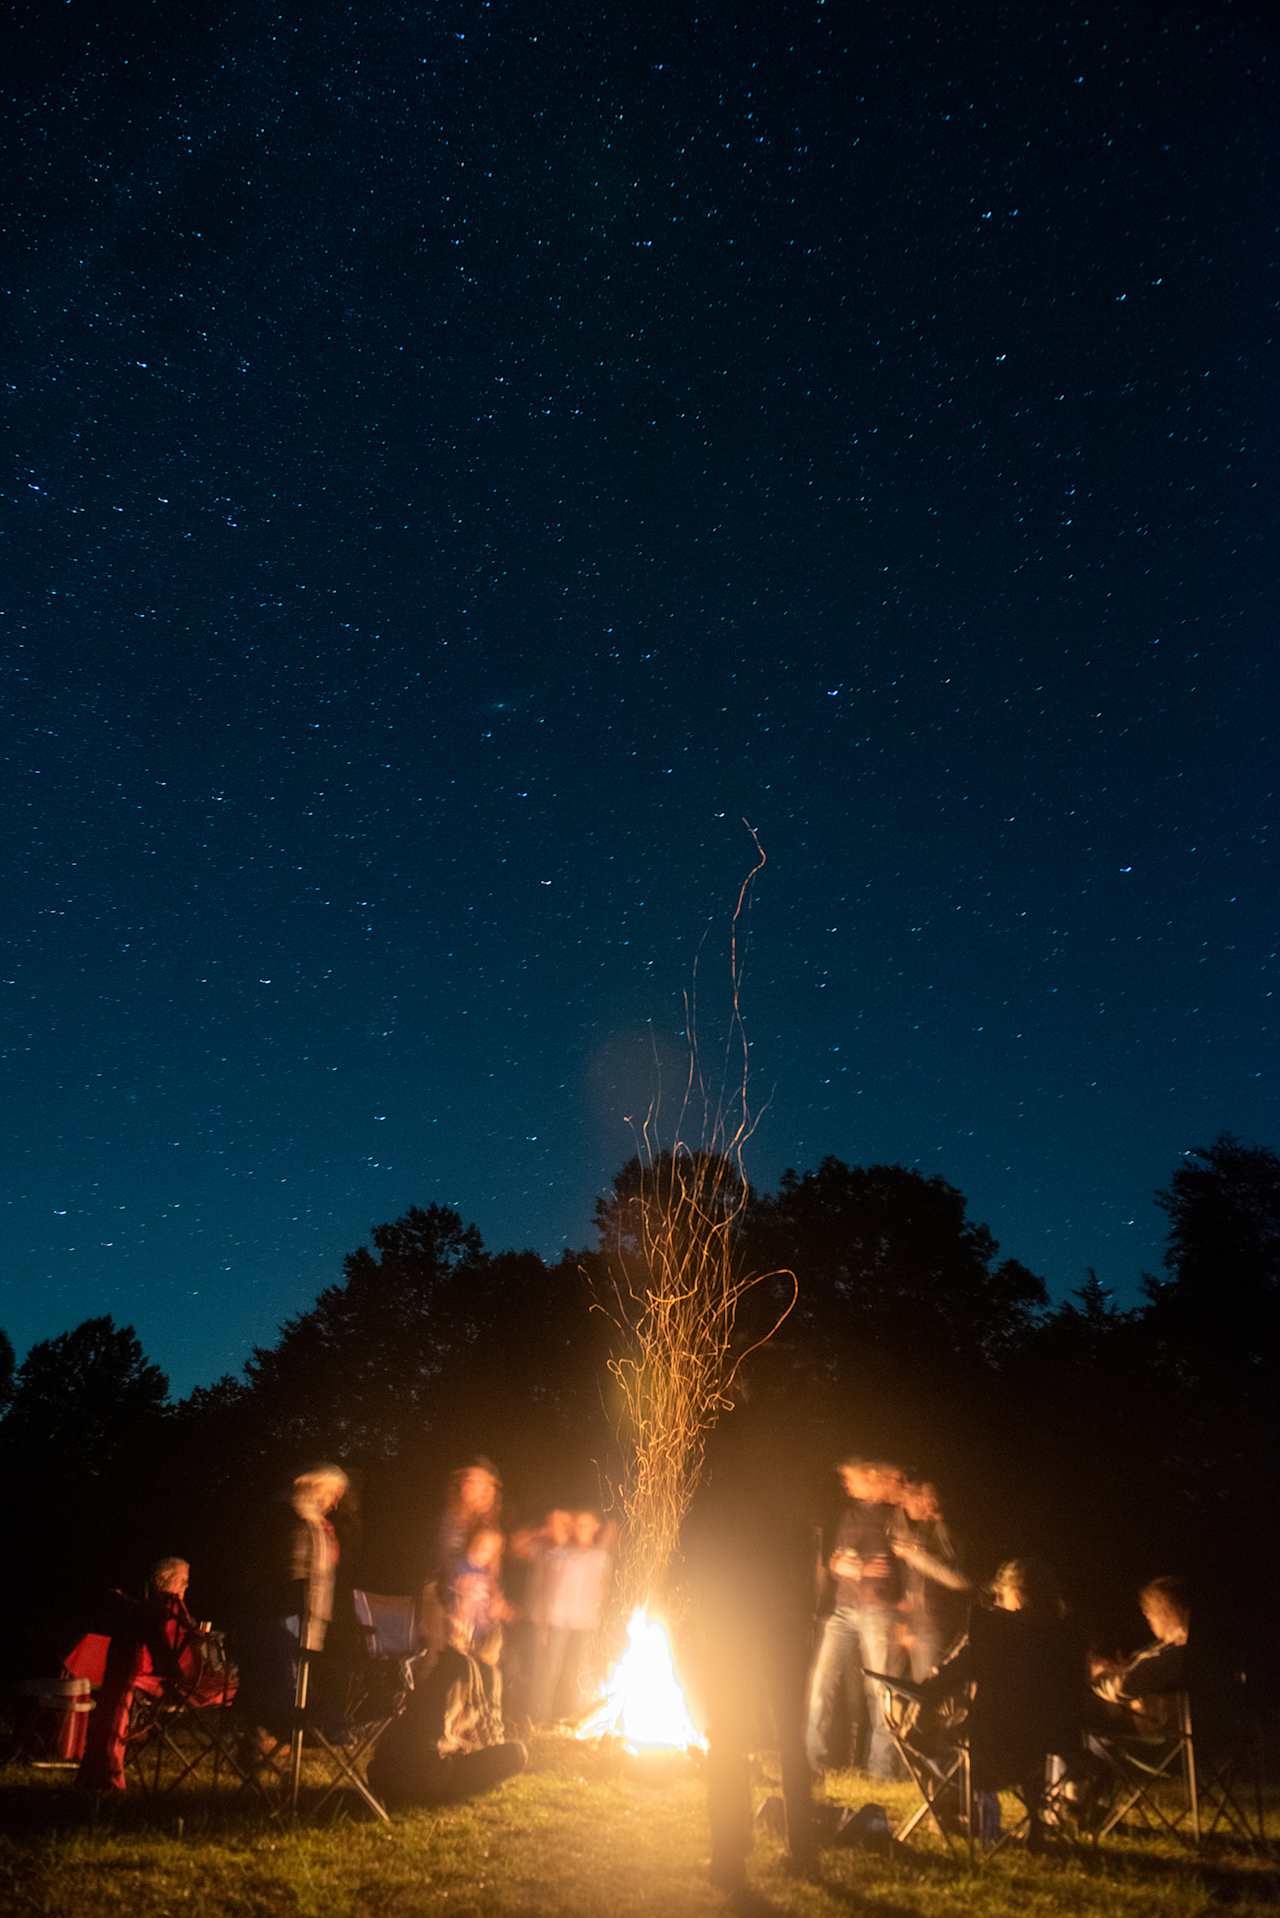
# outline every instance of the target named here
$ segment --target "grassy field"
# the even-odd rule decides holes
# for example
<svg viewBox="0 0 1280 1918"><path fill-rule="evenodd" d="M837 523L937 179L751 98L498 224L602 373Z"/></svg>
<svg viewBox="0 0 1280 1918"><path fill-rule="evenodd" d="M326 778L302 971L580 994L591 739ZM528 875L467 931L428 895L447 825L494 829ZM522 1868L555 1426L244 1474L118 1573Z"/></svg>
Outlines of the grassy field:
<svg viewBox="0 0 1280 1918"><path fill-rule="evenodd" d="M491 1796L461 1807L398 1815L388 1829L355 1808L322 1825L290 1829L221 1795L186 1790L155 1800L135 1794L95 1815L61 1776L12 1768L0 1775L0 1913L136 1914L138 1918L209 1918L232 1913L250 1918L410 1917L421 1912L476 1915L582 1914L584 1918L721 1914L732 1907L706 1880L707 1841L701 1782L694 1774L660 1783L635 1779L600 1751L549 1739L534 1743L529 1771ZM830 1918L857 1910L881 1918L1030 1918L1049 1913L1089 1918L1187 1918L1228 1905L1243 1915L1280 1909L1277 1868L1225 1843L1199 1859L1173 1843L1128 1836L1091 1854L1029 1857L1010 1847L972 1874L930 1839L884 1856L842 1848L824 1850L817 1883L790 1879L777 1841L760 1836L751 1864L752 1893L736 1909ZM851 1776L828 1780L829 1796L856 1806L873 1793L894 1813L912 1802L907 1788L873 1787Z"/></svg>

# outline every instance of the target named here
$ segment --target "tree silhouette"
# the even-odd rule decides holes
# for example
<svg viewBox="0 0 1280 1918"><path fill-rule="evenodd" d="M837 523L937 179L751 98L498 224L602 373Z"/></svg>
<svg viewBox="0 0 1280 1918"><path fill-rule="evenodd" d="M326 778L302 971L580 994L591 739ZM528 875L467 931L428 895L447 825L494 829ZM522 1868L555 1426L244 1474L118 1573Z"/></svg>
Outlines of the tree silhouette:
<svg viewBox="0 0 1280 1918"><path fill-rule="evenodd" d="M1191 1335L1219 1358L1231 1354L1249 1370L1271 1363L1280 1297L1280 1156L1266 1148L1244 1144L1225 1132L1210 1146L1189 1151L1156 1201L1169 1220L1164 1282L1149 1278L1144 1288L1155 1310L1156 1326L1169 1335Z"/></svg>
<svg viewBox="0 0 1280 1918"><path fill-rule="evenodd" d="M997 1261L998 1244L986 1226L967 1220L965 1196L939 1176L928 1177L897 1164L853 1168L830 1156L812 1173L785 1172L777 1194L753 1202L748 1229L758 1263L791 1267L799 1276L801 1291L797 1317L836 1365L853 1346L862 1355L869 1349L919 1365L941 1357L953 1364L998 1365L1025 1339L1047 1301L1043 1282L1016 1260Z"/></svg>
<svg viewBox="0 0 1280 1918"><path fill-rule="evenodd" d="M15 1355L11 1339L0 1329L0 1416L6 1411L12 1399L15 1373Z"/></svg>
<svg viewBox="0 0 1280 1918"><path fill-rule="evenodd" d="M1223 1132L1210 1146L1187 1153L1156 1201L1169 1220L1164 1280L1146 1280L1148 1356L1164 1384L1168 1408L1166 1446L1167 1468L1186 1493L1189 1517L1200 1535L1203 1557L1225 1567L1236 1563L1239 1539L1247 1537L1256 1563L1280 1548L1273 1493L1280 1466L1280 1409L1277 1402L1275 1353L1280 1332L1280 1155Z"/></svg>
<svg viewBox="0 0 1280 1918"><path fill-rule="evenodd" d="M0 1628L6 1656L56 1656L91 1619L87 1609L107 1585L136 1582L149 1556L173 1547L148 1539L144 1511L152 1483L161 1478L168 1385L164 1373L146 1359L132 1326L117 1327L110 1317L97 1317L33 1347L18 1370L11 1406L0 1424L0 1464L6 1488L9 1547L14 1564L38 1569L42 1606L23 1615L22 1600L29 1581L13 1580L0 1601L10 1623Z"/></svg>
<svg viewBox="0 0 1280 1918"><path fill-rule="evenodd" d="M319 1452L366 1466L433 1452L439 1447L491 1449L563 1402L571 1379L580 1384L576 1332L587 1327L581 1280L569 1266L550 1270L534 1252L488 1254L477 1230L449 1208L431 1204L374 1229L372 1250L363 1246L345 1258L343 1281L323 1290L313 1308L288 1320L274 1349L256 1349L247 1367L252 1415L277 1460L295 1462Z"/></svg>
<svg viewBox="0 0 1280 1918"><path fill-rule="evenodd" d="M72 1330L33 1346L18 1371L10 1408L0 1428L9 1457L55 1462L61 1471L82 1474L88 1481L101 1476L112 1462L121 1443L140 1422L156 1418L168 1397L166 1374L147 1360L132 1326L117 1327L110 1316L87 1319Z"/></svg>
<svg viewBox="0 0 1280 1918"><path fill-rule="evenodd" d="M286 1321L275 1348L255 1348L246 1368L256 1407L280 1452L297 1458L314 1449L363 1460L395 1456L408 1434L438 1415L440 1386L460 1350L477 1336L471 1306L486 1260L481 1236L450 1209L433 1203L373 1229L373 1250L362 1246L345 1258L343 1281L325 1288L310 1309Z"/></svg>

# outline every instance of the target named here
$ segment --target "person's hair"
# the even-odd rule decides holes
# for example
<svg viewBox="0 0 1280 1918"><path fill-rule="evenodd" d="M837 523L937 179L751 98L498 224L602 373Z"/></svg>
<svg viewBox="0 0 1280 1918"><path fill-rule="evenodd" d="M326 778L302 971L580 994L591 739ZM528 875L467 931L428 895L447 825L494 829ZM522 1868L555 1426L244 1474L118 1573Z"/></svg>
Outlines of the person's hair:
<svg viewBox="0 0 1280 1918"><path fill-rule="evenodd" d="M491 1480L493 1491L492 1503L489 1509L495 1518L501 1510L502 1481L495 1465L486 1456L477 1454L450 1474L447 1497L447 1511L458 1515L462 1510L462 1488L465 1481L474 1473L483 1473Z"/></svg>
<svg viewBox="0 0 1280 1918"><path fill-rule="evenodd" d="M1028 1557L1007 1560L1001 1565L993 1581L993 1589L996 1594L1007 1588L1018 1593L1022 1610L1063 1615L1066 1608L1057 1576L1053 1568L1043 1559Z"/></svg>
<svg viewBox="0 0 1280 1918"><path fill-rule="evenodd" d="M340 1498L349 1488L348 1474L339 1466L333 1463L321 1462L295 1475L292 1486L292 1494L295 1505L299 1500L310 1504L324 1488L337 1489Z"/></svg>
<svg viewBox="0 0 1280 1918"><path fill-rule="evenodd" d="M1140 1605L1144 1611L1150 1610L1162 1614L1173 1621L1180 1632L1185 1635L1189 1632L1191 1619L1190 1593L1185 1579L1177 1575L1161 1575L1148 1582L1139 1593Z"/></svg>
<svg viewBox="0 0 1280 1918"><path fill-rule="evenodd" d="M190 1571L189 1561L180 1556L172 1555L160 1558L153 1564L150 1574L150 1585L156 1591L169 1591L177 1574L182 1571Z"/></svg>

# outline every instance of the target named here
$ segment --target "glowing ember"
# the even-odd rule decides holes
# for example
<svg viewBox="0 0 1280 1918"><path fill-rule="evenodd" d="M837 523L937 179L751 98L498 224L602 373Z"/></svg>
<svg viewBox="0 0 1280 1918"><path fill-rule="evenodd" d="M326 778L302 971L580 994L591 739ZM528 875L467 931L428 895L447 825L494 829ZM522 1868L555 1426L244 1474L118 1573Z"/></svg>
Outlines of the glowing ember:
<svg viewBox="0 0 1280 1918"><path fill-rule="evenodd" d="M662 1623L638 1607L629 1621L627 1646L607 1680L603 1700L578 1727L576 1735L581 1739L619 1737L629 1749L705 1749L705 1741L689 1716L673 1664L668 1634Z"/></svg>

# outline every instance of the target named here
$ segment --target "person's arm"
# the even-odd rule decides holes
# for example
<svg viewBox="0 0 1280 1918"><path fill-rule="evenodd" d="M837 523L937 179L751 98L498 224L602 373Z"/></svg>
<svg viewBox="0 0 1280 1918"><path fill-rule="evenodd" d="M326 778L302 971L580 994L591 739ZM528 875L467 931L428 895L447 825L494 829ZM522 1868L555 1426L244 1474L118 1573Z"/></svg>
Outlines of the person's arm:
<svg viewBox="0 0 1280 1918"><path fill-rule="evenodd" d="M143 1639L153 1672L175 1691L184 1692L189 1688L189 1682L181 1667L180 1654L185 1638L183 1623L186 1613L180 1601L174 1601L163 1596L152 1596L145 1602L145 1622Z"/></svg>
<svg viewBox="0 0 1280 1918"><path fill-rule="evenodd" d="M1167 1696L1182 1689L1185 1682L1185 1647L1180 1644L1158 1644L1138 1652L1120 1673L1111 1697L1134 1710L1143 1710L1147 1699L1157 1696Z"/></svg>
<svg viewBox="0 0 1280 1918"><path fill-rule="evenodd" d="M906 1563L932 1581L954 1591L968 1591L972 1589L972 1583L955 1562L931 1553L917 1541L896 1533L889 1537L893 1552Z"/></svg>

